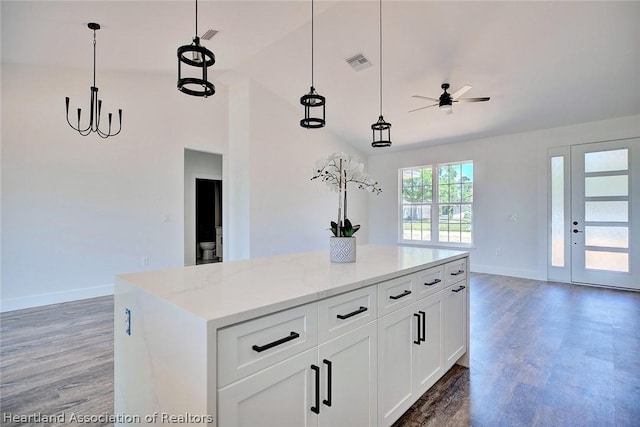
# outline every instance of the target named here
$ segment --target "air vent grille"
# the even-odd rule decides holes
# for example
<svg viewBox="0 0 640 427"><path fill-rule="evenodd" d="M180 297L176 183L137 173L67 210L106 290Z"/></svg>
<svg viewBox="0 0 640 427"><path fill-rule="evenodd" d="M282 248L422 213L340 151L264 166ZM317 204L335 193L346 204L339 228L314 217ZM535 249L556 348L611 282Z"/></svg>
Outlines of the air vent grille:
<svg viewBox="0 0 640 427"><path fill-rule="evenodd" d="M346 59L346 61L354 70L359 71L368 68L372 67L372 63L362 54L358 54Z"/></svg>
<svg viewBox="0 0 640 427"><path fill-rule="evenodd" d="M212 39L219 31L211 29L208 29L201 37L201 39L208 40Z"/></svg>

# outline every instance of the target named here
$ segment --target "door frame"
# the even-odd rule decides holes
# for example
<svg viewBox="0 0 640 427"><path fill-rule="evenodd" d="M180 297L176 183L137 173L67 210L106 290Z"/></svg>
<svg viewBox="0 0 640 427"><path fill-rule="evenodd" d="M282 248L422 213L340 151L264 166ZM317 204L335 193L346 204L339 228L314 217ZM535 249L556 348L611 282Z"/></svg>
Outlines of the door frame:
<svg viewBox="0 0 640 427"><path fill-rule="evenodd" d="M573 218L572 205L572 159L571 153L572 147L581 146L588 146L594 144L605 144L610 143L612 149L617 149L616 145L621 144L635 140L640 141L638 137L600 141L557 147L552 147L547 150L547 274L547 280L595 286L625 289L638 289L638 287L614 286L573 281L572 272L572 256L573 238L571 232ZM635 185L632 176L640 175L640 170L632 163L635 155L637 164L638 148L629 147L629 162L630 166L629 191L631 204L629 208L629 234L630 271L634 268L634 259L638 259L640 248L633 242L640 239L640 220L639 209L633 209L640 204L640 197L639 186ZM557 206L563 206L562 234L563 247L561 251L563 260L563 265L554 265L553 240L554 236L553 219L553 211L554 201ZM562 170L563 182L562 201L554 200L552 181L552 161L553 157L562 157L563 172ZM637 277L638 272L629 272Z"/></svg>

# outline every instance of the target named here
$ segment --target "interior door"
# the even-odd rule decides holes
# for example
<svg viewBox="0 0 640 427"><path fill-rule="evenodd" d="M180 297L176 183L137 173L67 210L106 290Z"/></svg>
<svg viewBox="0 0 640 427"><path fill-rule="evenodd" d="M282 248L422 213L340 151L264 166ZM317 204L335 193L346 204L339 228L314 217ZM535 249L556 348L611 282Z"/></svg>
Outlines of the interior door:
<svg viewBox="0 0 640 427"><path fill-rule="evenodd" d="M640 221L640 138L625 140L571 146L571 280L575 282L617 287L640 289L639 229Z"/></svg>

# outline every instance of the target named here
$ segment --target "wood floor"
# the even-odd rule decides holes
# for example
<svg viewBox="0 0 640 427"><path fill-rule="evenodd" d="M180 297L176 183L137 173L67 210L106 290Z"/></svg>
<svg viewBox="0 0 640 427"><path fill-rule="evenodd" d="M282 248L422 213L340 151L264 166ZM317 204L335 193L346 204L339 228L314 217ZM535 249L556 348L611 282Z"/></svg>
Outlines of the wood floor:
<svg viewBox="0 0 640 427"><path fill-rule="evenodd" d="M471 280L471 370L456 365L396 423L393 427L442 426L640 426L640 293L636 293L479 274L473 274ZM113 414L113 297L99 298L1 314L0 357L0 422L2 426L109 425L104 414ZM57 416L57 419L36 420L36 416ZM85 419L71 420L71 414Z"/></svg>

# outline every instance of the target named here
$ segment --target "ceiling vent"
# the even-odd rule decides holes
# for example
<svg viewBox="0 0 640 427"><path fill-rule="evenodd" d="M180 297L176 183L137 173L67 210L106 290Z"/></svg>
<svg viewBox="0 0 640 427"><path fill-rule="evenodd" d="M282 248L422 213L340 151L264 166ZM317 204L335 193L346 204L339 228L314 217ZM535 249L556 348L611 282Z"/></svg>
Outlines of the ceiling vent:
<svg viewBox="0 0 640 427"><path fill-rule="evenodd" d="M362 54L358 54L346 59L346 62L356 71L360 71L372 67L372 63Z"/></svg>
<svg viewBox="0 0 640 427"><path fill-rule="evenodd" d="M201 37L201 39L208 40L212 39L219 31L211 29L208 29Z"/></svg>

